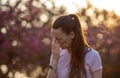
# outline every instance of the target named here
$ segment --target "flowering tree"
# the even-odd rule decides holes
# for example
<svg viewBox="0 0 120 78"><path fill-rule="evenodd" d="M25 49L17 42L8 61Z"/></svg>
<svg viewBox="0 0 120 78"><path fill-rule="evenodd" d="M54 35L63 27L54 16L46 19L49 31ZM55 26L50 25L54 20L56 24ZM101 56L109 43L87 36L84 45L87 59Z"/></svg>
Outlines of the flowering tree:
<svg viewBox="0 0 120 78"><path fill-rule="evenodd" d="M3 78L7 78L11 77L13 78L16 76L21 73L25 73L24 76L30 76L36 78L45 78L46 72L47 72L46 67L48 66L50 53L50 43L51 39L50 34L50 28L55 17L60 16L58 15L66 14L65 8L63 6L59 7L56 7L54 2L53 1L41 0L43 1L37 0L30 0L26 1L22 0L15 0L14 4L11 1L13 0L8 0L5 4L2 0L0 2L0 69L0 77ZM103 73L103 78L119 78L118 74L120 71L120 64L117 59L120 59L120 48L119 50L120 42L120 36L119 32L120 28L120 23L119 19L120 19L114 12L108 12L105 10L99 11L97 8L93 7L88 1L88 7L86 8L79 8L77 14L81 17L82 21L81 23L84 23L82 27L87 26L86 31L85 29L86 33L88 39L89 45L99 51L102 58L103 66L104 66ZM89 10L93 12L93 15L89 14ZM46 5L48 4L52 5L50 6Z"/></svg>
<svg viewBox="0 0 120 78"><path fill-rule="evenodd" d="M56 10L56 7L55 9L53 2L48 2L50 3L54 6L52 7L51 8L55 11L50 10L50 8L48 9L47 5L45 3L47 2L44 2L36 0L30 0L25 2L25 1L20 0L16 0L14 4L11 4L11 0L7 0L7 2L5 3L1 1L0 4L0 31L1 29L0 36L0 66L1 68L0 73L0 77L5 78L11 77L15 76L17 71L19 71L27 74L32 77L39 77L41 78L43 74L41 72L41 76L40 74L41 70L43 73L49 62L50 46L50 30L52 19L52 17L62 13L63 11L64 13L64 9ZM34 74L35 69L37 69L39 74ZM42 70L40 68L41 66ZM38 69L36 68L39 68L39 71ZM13 75L10 75L11 74Z"/></svg>
<svg viewBox="0 0 120 78"><path fill-rule="evenodd" d="M85 17L89 19L86 19L87 25L88 27L86 31L87 32L86 36L87 35L89 45L93 48L97 50L100 54L102 59L103 67L103 78L119 78L120 76L119 77L120 69L120 65L119 61L120 57L120 47L119 49L120 43L120 36L119 32L120 28L120 17L118 16L113 12L108 12L105 10L100 11L93 7L89 4L87 8L89 8L84 10L83 10L81 14L82 14L83 14L83 19ZM94 14L91 16L87 13L86 14L84 13L88 11L87 10L91 9L92 8ZM96 20L91 20L94 19ZM82 15L79 15L81 16L82 16Z"/></svg>

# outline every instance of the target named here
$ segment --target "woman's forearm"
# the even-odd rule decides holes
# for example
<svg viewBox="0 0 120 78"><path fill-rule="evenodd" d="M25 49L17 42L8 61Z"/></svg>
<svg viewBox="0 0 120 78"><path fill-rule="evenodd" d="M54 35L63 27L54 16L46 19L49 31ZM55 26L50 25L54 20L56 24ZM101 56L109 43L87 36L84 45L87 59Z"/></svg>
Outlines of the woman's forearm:
<svg viewBox="0 0 120 78"><path fill-rule="evenodd" d="M49 69L48 73L46 77L47 78L57 78L56 72L53 70Z"/></svg>
<svg viewBox="0 0 120 78"><path fill-rule="evenodd" d="M102 78L102 69L99 70L93 73L93 78Z"/></svg>
<svg viewBox="0 0 120 78"><path fill-rule="evenodd" d="M47 78L57 78L56 69L57 71L57 64L58 60L54 60L56 59L52 60L52 62L49 68L48 73L46 77Z"/></svg>

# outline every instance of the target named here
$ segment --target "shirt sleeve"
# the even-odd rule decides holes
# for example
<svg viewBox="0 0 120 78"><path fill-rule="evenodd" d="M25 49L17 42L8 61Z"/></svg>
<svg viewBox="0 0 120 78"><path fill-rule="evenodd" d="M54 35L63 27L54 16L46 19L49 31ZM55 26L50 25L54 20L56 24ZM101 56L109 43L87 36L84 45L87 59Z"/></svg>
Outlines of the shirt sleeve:
<svg viewBox="0 0 120 78"><path fill-rule="evenodd" d="M90 68L92 73L93 73L98 70L102 69L101 57L100 56L98 52L94 52L94 54L90 57L92 58L91 61Z"/></svg>

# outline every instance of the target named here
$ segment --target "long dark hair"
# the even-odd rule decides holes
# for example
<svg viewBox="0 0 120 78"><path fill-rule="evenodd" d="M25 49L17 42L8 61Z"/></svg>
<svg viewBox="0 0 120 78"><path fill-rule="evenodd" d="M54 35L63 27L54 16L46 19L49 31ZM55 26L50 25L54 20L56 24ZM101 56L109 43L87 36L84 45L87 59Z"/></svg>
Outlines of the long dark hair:
<svg viewBox="0 0 120 78"><path fill-rule="evenodd" d="M89 46L88 45L84 35L83 31L81 27L80 21L78 16L74 14L69 14L71 15L65 15L60 17L55 21L53 25L53 29L61 28L63 31L64 32L67 34L71 34L70 33L72 30L75 34L75 35L72 42L71 49L72 49L71 58L70 67L69 78L75 78L73 77L80 78L83 76L85 76L87 78L87 76L85 66L85 58L84 60L85 56L85 48Z"/></svg>

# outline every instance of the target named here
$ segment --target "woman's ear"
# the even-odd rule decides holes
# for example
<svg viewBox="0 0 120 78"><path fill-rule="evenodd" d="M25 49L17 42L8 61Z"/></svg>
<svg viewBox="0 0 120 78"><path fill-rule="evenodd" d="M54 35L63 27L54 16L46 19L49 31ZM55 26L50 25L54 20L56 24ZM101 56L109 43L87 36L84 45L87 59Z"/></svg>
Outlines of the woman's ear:
<svg viewBox="0 0 120 78"><path fill-rule="evenodd" d="M72 33L71 31L69 35L71 39L73 39L75 35L76 34L72 31Z"/></svg>

